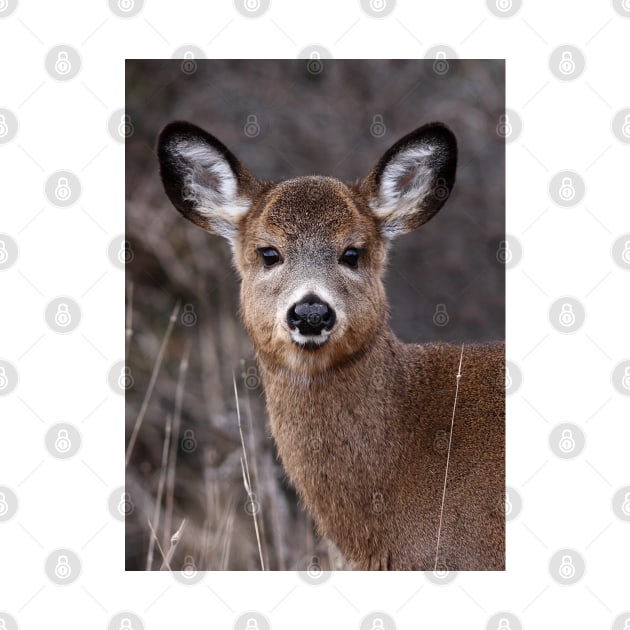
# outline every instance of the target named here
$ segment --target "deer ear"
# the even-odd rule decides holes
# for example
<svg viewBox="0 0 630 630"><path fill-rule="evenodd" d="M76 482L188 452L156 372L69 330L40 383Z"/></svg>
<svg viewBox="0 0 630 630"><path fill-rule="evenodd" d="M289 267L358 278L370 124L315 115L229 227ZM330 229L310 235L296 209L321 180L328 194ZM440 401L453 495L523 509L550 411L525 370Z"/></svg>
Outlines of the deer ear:
<svg viewBox="0 0 630 630"><path fill-rule="evenodd" d="M427 221L438 212L450 194L454 182L457 158L457 146L454 134L442 123L432 123L419 128L399 140L385 153L368 176L361 184L360 189L367 198L370 208L379 220L383 236L391 238L415 229Z"/></svg>
<svg viewBox="0 0 630 630"><path fill-rule="evenodd" d="M237 223L248 211L260 188L260 183L248 172L231 152L216 138L195 125L184 122L172 122L163 129L158 140L158 155L163 186L172 203L182 215L207 231L221 235L233 243L237 232Z"/></svg>

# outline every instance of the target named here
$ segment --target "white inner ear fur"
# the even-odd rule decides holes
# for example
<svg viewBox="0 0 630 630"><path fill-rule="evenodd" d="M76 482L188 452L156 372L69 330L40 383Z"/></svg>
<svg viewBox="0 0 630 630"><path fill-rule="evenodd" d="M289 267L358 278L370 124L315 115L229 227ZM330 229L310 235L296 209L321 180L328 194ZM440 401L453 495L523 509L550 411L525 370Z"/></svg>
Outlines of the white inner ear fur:
<svg viewBox="0 0 630 630"><path fill-rule="evenodd" d="M406 148L393 157L383 170L377 198L371 201L369 205L373 212L379 217L387 220L384 224L383 228L385 235L397 233L404 224L406 217L418 211L419 202L430 190L433 179L433 171L427 164L426 158L434 153L435 147L428 145Z"/></svg>
<svg viewBox="0 0 630 630"><path fill-rule="evenodd" d="M174 145L174 153L182 160L185 171L183 198L194 203L196 211L210 220L213 231L232 241L236 234L236 222L251 208L251 200L238 196L238 184L237 179L229 164L219 152L209 145L187 141L180 141Z"/></svg>

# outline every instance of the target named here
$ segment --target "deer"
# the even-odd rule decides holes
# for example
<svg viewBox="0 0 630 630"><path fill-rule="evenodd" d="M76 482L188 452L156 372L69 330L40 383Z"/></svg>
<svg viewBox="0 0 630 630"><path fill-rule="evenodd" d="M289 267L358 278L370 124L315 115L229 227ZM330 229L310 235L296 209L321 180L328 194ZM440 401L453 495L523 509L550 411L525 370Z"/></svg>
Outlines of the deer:
<svg viewBox="0 0 630 630"><path fill-rule="evenodd" d="M348 184L330 176L308 175L276 182L257 180L221 141L192 123L177 121L167 124L159 135L157 149L162 184L170 201L185 218L210 233L224 237L230 243L232 260L240 279L240 316L255 349L271 430L283 468L316 525L318 534L334 542L353 568L360 570L505 570L505 354L503 341L457 344L438 342L407 344L399 341L389 325L389 307L382 280L393 239L423 225L441 209L454 187L458 145L454 134L443 122L424 124L391 145L364 179Z"/></svg>

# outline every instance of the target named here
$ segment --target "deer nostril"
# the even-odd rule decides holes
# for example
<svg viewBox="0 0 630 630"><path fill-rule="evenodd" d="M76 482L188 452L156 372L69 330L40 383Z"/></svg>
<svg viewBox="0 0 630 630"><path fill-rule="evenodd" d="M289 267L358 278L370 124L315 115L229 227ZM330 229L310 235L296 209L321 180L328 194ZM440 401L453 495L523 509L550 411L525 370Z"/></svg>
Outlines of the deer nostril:
<svg viewBox="0 0 630 630"><path fill-rule="evenodd" d="M331 330L336 320L336 316L334 310L317 296L313 294L309 294L290 308L287 314L287 322L290 328L297 328L300 333L304 335L319 335L324 329Z"/></svg>

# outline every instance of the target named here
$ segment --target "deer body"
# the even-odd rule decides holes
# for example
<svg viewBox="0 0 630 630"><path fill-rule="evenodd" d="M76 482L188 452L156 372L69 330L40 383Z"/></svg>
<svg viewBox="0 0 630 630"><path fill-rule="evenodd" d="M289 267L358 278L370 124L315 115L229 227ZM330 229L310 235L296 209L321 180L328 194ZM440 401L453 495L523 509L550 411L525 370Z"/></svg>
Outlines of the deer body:
<svg viewBox="0 0 630 630"><path fill-rule="evenodd" d="M455 345L443 344L410 345L399 342L388 325L387 304L381 278L388 248L393 237L423 224L441 208L454 182L456 147L453 134L440 123L422 127L393 145L363 182L350 186L328 177L305 177L274 184L257 181L217 139L188 123L171 123L160 135L159 154L165 190L179 211L201 227L229 238L241 279L241 315L253 343L261 370L272 431L284 466L322 533L330 537L358 569L405 569L496 570L504 568L504 357L502 344ZM462 361L457 403L455 398L460 357Z"/></svg>

